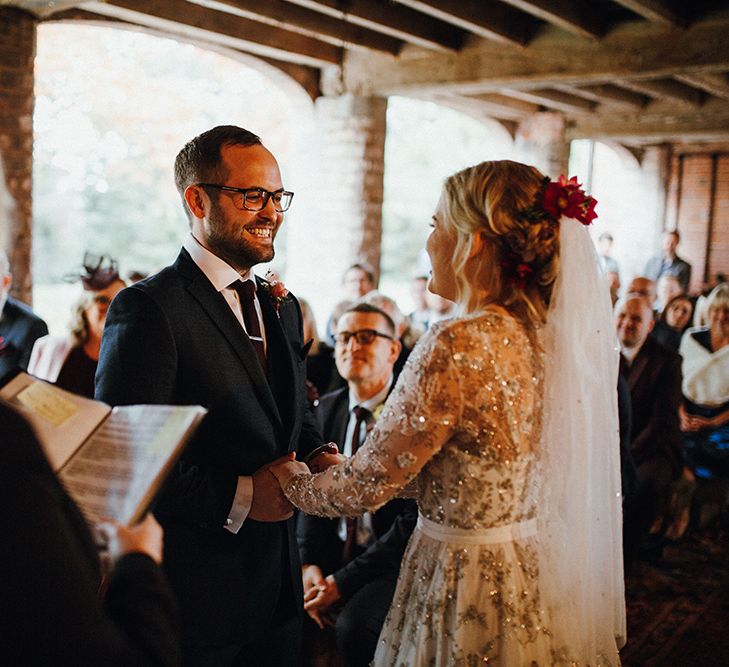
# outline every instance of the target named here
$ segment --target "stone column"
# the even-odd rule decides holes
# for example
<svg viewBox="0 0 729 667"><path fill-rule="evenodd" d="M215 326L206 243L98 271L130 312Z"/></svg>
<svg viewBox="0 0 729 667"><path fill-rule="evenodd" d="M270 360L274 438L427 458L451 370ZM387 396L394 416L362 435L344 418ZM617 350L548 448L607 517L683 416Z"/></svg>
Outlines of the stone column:
<svg viewBox="0 0 729 667"><path fill-rule="evenodd" d="M3 164L5 184L0 184L0 207L7 208L8 204L3 185L7 185L7 189L15 205L9 214L4 209L0 211L0 240L8 254L13 275L12 294L30 304L32 295L31 256L32 234L32 163L33 141L34 77L34 63L36 48L36 20L31 14L12 7L0 7L0 158Z"/></svg>
<svg viewBox="0 0 729 667"><path fill-rule="evenodd" d="M557 112L538 112L519 123L515 139L515 154L517 160L536 167L545 174L554 179L563 174L567 175L569 155L569 143L566 138L564 116Z"/></svg>
<svg viewBox="0 0 729 667"><path fill-rule="evenodd" d="M313 221L306 226L289 229L287 279L296 290L313 303L320 319L341 297L341 278L346 267L359 260L370 264L378 276L380 264L385 136L387 102L386 98L364 97L345 94L335 97L319 97L315 104L316 127L318 144L311 159L308 191L300 203L315 214L307 217Z"/></svg>

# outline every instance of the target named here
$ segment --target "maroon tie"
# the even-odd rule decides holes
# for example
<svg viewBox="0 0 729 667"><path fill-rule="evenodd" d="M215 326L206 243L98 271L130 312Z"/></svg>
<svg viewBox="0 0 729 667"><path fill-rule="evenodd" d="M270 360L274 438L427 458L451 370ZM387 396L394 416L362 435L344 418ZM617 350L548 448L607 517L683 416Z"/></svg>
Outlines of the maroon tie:
<svg viewBox="0 0 729 667"><path fill-rule="evenodd" d="M356 549L357 517L348 517L346 520L346 537L343 548L342 555L343 564L345 564L354 558ZM352 409L355 416L355 422L351 442L351 454L353 457L361 444L360 437L363 423L366 424L368 419L372 414L369 410L360 406L356 406Z"/></svg>
<svg viewBox="0 0 729 667"><path fill-rule="evenodd" d="M236 281L230 286L234 288L239 296L246 331L258 357L260 363L265 375L267 371L267 364L264 346L259 319L255 306L255 285L250 279L245 281Z"/></svg>

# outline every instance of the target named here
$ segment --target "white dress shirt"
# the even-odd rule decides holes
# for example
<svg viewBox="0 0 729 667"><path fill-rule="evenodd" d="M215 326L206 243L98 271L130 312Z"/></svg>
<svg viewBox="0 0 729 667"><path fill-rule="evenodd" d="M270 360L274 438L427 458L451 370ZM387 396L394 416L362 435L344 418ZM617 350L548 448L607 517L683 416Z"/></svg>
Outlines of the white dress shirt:
<svg viewBox="0 0 729 667"><path fill-rule="evenodd" d="M358 406L365 408L371 413L368 419L360 424L359 442L361 447L364 443L368 429L374 424L375 420L373 414L376 408L386 400L394 378L391 376L381 391L364 401L357 402L350 390L349 395L349 418L344 443L342 443L342 453L348 457L352 456L351 446L356 420L353 409ZM357 523L356 541L357 545L365 547L374 541L375 537L372 522L371 512L367 512L362 515ZM338 536L345 542L347 532L346 519L340 518L338 529Z"/></svg>

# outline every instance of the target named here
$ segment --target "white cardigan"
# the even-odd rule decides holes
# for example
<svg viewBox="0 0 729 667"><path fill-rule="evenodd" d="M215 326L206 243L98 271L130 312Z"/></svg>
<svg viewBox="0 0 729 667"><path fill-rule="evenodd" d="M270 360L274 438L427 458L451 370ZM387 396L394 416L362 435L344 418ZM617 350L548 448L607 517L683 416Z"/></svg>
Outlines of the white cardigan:
<svg viewBox="0 0 729 667"><path fill-rule="evenodd" d="M729 401L729 345L725 346L716 352L711 352L698 342L691 334L707 328L691 328L686 331L682 337L678 353L683 357L682 368L683 378L682 387L683 395L695 404L710 407L717 407Z"/></svg>
<svg viewBox="0 0 729 667"><path fill-rule="evenodd" d="M67 337L46 335L36 340L32 350L28 368L28 373L46 381L56 382L61 369L73 346L71 342Z"/></svg>

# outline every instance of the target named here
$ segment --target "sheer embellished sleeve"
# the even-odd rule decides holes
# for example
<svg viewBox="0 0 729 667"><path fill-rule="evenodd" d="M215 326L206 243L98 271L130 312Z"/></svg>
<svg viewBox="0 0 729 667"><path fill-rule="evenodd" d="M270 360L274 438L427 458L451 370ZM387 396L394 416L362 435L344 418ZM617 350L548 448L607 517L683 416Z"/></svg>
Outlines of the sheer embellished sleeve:
<svg viewBox="0 0 729 667"><path fill-rule="evenodd" d="M452 435L460 419L462 400L459 372L454 359L454 333L451 327L435 325L417 344L386 403L381 417L363 445L352 458L317 475L299 474L291 478L283 490L290 501L306 513L327 517L354 516L381 507L411 481Z"/></svg>

